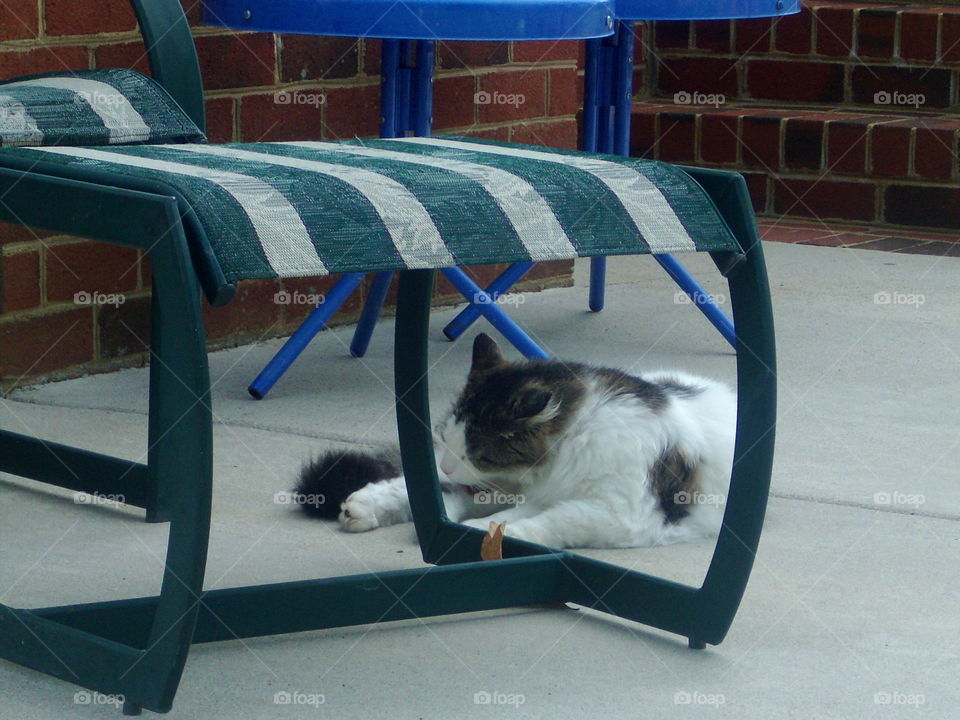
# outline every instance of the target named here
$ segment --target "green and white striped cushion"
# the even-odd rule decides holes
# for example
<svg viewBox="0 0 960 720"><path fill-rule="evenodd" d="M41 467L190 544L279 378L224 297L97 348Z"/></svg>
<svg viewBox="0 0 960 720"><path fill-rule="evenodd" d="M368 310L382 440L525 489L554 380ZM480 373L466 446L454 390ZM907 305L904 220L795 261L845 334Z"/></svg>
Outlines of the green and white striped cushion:
<svg viewBox="0 0 960 720"><path fill-rule="evenodd" d="M326 273L457 266L493 263L656 252L741 250L703 189L679 168L653 161L458 138L407 138L365 141L19 149L0 152L0 163L8 153L44 166L44 171L76 178L91 170L111 172L122 186L125 178L162 181L195 212L203 231L193 241L210 243L194 256L212 255L225 280L321 275Z"/></svg>
<svg viewBox="0 0 960 720"><path fill-rule="evenodd" d="M135 71L123 69L106 69L69 73L53 73L20 78L0 83L0 146L95 146L140 143L170 143L205 142L205 136L162 87L151 79Z"/></svg>

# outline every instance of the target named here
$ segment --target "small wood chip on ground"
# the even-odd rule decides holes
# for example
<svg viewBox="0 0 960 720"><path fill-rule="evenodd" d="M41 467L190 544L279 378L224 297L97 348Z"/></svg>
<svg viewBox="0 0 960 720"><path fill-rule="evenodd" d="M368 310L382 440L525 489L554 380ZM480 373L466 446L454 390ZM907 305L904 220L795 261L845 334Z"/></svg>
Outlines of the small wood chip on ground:
<svg viewBox="0 0 960 720"><path fill-rule="evenodd" d="M503 558L502 551L502 545L506 523L496 523L491 520L488 532L482 541L480 554L482 560L498 560Z"/></svg>

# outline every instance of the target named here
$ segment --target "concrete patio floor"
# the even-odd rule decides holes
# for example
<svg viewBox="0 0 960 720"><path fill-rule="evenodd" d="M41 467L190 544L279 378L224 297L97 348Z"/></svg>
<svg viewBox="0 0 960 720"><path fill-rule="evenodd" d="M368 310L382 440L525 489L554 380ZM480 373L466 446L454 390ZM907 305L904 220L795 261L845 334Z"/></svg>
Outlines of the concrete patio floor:
<svg viewBox="0 0 960 720"><path fill-rule="evenodd" d="M249 720L264 718L735 718L739 720L793 718L956 718L960 694L960 372L960 259L766 243L778 332L780 392L778 444L768 519L752 579L726 642L702 652L687 650L685 639L580 609L521 609L197 646L191 652L171 718ZM280 344L276 341L211 354L215 423L214 517L207 576L209 588L417 566L421 563L409 524L351 536L274 501L309 455L345 442L380 443L393 438L392 322L383 321L364 360L346 357L351 327L322 334L264 402L249 399L244 388ZM0 601L24 608L157 593L167 527L142 523L142 513L117 506L75 507L73 494L4 475L0 487ZM734 354L647 257L611 260L607 310L597 315L586 312L585 265L578 267L577 287L515 297L515 318L557 356L633 369L680 368L734 381ZM147 370L137 369L19 390L0 403L0 426L139 460L145 451ZM0 661L0 719L119 717L119 710L60 681ZM712 543L643 550L588 551L618 564L696 584L705 572ZM436 410L443 409L465 377L470 342L446 343L439 332L453 311L434 314L432 391ZM724 290L707 258L697 256L687 263L722 298Z"/></svg>

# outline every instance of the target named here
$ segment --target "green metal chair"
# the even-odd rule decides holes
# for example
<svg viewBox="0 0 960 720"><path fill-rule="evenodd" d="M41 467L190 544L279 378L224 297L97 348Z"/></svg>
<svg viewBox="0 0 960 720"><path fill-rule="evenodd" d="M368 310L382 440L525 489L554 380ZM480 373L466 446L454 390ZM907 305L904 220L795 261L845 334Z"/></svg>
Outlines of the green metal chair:
<svg viewBox="0 0 960 720"><path fill-rule="evenodd" d="M649 161L453 139L428 139L319 144L204 144L202 86L191 34L178 0L133 0L157 84L129 71L92 71L66 80L43 76L0 85L0 102L19 109L20 127L0 129L0 155L0 220L142 249L150 258L153 278L148 462L141 464L0 430L0 471L75 490L124 496L128 504L146 508L148 520L170 522L165 571L159 596L30 609L0 606L0 657L93 690L125 697L124 713L170 710L191 644L540 603L571 602L680 634L696 649L723 641L745 589L761 532L772 466L775 411L774 335L765 265L744 180L735 173L676 167ZM451 522L444 515L434 462L428 402L427 330L435 267L548 258L648 253L644 232L675 233L678 250L707 250L728 280L737 332L738 412L735 460L723 528L702 587L689 587L577 555L507 538L502 561L479 561L482 533ZM402 458L425 568L206 591L202 591L211 510L212 438L209 379L200 306L202 292L217 307L230 301L235 282L248 277L400 270L395 353L397 412ZM533 248L545 227L553 228L550 243ZM518 216L537 220L528 228L510 224ZM506 196L503 181L522 193ZM378 205L385 195L405 202ZM97 92L106 93L109 103L97 105Z"/></svg>

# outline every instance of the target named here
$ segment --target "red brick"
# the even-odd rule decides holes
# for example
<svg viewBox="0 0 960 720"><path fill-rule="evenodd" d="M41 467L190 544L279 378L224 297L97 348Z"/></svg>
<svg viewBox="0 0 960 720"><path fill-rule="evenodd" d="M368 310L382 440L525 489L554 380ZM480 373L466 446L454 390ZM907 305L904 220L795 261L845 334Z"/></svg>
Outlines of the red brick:
<svg viewBox="0 0 960 720"><path fill-rule="evenodd" d="M841 64L803 61L751 60L747 64L747 90L754 99L793 101L800 102L833 103L843 102L844 93L844 68Z"/></svg>
<svg viewBox="0 0 960 720"><path fill-rule="evenodd" d="M842 121L836 121L828 123L827 162L826 167L830 172L864 174L866 170L866 154L868 127L865 123Z"/></svg>
<svg viewBox="0 0 960 720"><path fill-rule="evenodd" d="M356 38L340 37L326 37L307 35L280 35L279 39L280 47L280 82L300 82L306 80L355 77L359 71L359 42Z"/></svg>
<svg viewBox="0 0 960 720"><path fill-rule="evenodd" d="M327 99L325 107L324 137L334 139L375 136L379 134L380 100L379 85L334 89L326 93Z"/></svg>
<svg viewBox="0 0 960 720"><path fill-rule="evenodd" d="M336 283L341 279L340 275L300 278L290 278L282 281L282 288L294 298L298 292L301 296L320 295L327 296ZM349 295L336 312L330 324L338 324L354 317L358 314L362 307L368 283L372 280L372 275L366 278L361 285L362 290L355 291ZM310 313L314 308L308 304L298 303L293 303L281 306L282 314L282 329L286 330L290 325L299 325Z"/></svg>
<svg viewBox="0 0 960 720"><path fill-rule="evenodd" d="M200 24L202 19L202 3L196 2L196 0L179 0L191 26Z"/></svg>
<svg viewBox="0 0 960 720"><path fill-rule="evenodd" d="M728 100L738 94L738 70L734 59L703 57L675 57L663 60L658 71L658 93L669 97L679 92L713 94L723 94Z"/></svg>
<svg viewBox="0 0 960 720"><path fill-rule="evenodd" d="M914 168L917 175L922 178L947 180L951 178L954 161L957 155L956 136L954 130L941 130L923 127L917 127L915 135L914 162Z"/></svg>
<svg viewBox="0 0 960 720"><path fill-rule="evenodd" d="M941 21L941 56L940 60L943 62L956 62L960 61L960 13L953 11L943 13Z"/></svg>
<svg viewBox="0 0 960 720"><path fill-rule="evenodd" d="M645 112L643 106L637 107L635 106L632 113L630 151L631 155L637 157L654 158L656 145L656 112Z"/></svg>
<svg viewBox="0 0 960 720"><path fill-rule="evenodd" d="M146 50L142 41L105 45L96 48L94 54L96 68L127 68L136 70L147 75L151 75L149 62Z"/></svg>
<svg viewBox="0 0 960 720"><path fill-rule="evenodd" d="M658 50L671 49L686 49L690 46L691 23L688 21L656 21L654 24L654 33L655 47Z"/></svg>
<svg viewBox="0 0 960 720"><path fill-rule="evenodd" d="M766 173L758 172L743 172L742 174L746 182L749 194L750 194L753 208L756 213L763 213L767 211L769 177Z"/></svg>
<svg viewBox="0 0 960 720"><path fill-rule="evenodd" d="M510 142L510 127L499 127L497 128L484 128L467 130L460 133L463 137L468 137L505 142Z"/></svg>
<svg viewBox="0 0 960 720"><path fill-rule="evenodd" d="M273 35L264 33L254 34L200 36L196 38L196 42L205 89L212 90L275 84L275 44Z"/></svg>
<svg viewBox="0 0 960 720"><path fill-rule="evenodd" d="M238 110L240 119L240 140L244 142L309 140L317 140L324 137L323 110L330 114L332 91L325 94L326 102L320 106L303 103L279 104L274 93L244 96L241 100ZM346 98L338 94L336 102L342 103ZM345 135L335 135L332 137L351 137L353 132ZM310 91L320 94L320 90Z"/></svg>
<svg viewBox="0 0 960 720"><path fill-rule="evenodd" d="M528 70L524 71L492 73L480 76L480 91L489 94L491 102L477 105L479 122L505 122L534 117L542 117L545 113L545 102L546 72L542 70ZM508 99L513 95L519 104L511 104L504 102L493 102L496 98Z"/></svg>
<svg viewBox="0 0 960 720"><path fill-rule="evenodd" d="M939 187L893 184L886 188L884 194L884 221L894 224L944 228L960 228L960 190L953 187Z"/></svg>
<svg viewBox="0 0 960 720"><path fill-rule="evenodd" d="M882 176L907 177L909 168L910 144L911 128L907 126L885 125L876 125L871 128L871 174Z"/></svg>
<svg viewBox="0 0 960 720"><path fill-rule="evenodd" d="M823 151L823 143L824 123L819 120L804 118L795 118L786 120L784 130L784 166L791 169L805 169L820 170Z"/></svg>
<svg viewBox="0 0 960 720"><path fill-rule="evenodd" d="M936 14L905 11L901 13L900 44L899 54L901 58L907 59L935 61L937 53L937 34L938 18Z"/></svg>
<svg viewBox="0 0 960 720"><path fill-rule="evenodd" d="M41 301L40 288L40 255L38 251L32 251L0 256L0 312L10 312L34 308L39 306Z"/></svg>
<svg viewBox="0 0 960 720"><path fill-rule="evenodd" d="M857 54L861 57L883 58L887 59L893 57L896 32L896 24L897 14L895 9L863 9L858 12L857 35Z"/></svg>
<svg viewBox="0 0 960 720"><path fill-rule="evenodd" d="M835 6L833 7L820 7L816 9L815 16L817 27L817 37L816 50L817 54L839 57L845 57L853 54L853 39L854 17L853 9L847 7Z"/></svg>
<svg viewBox="0 0 960 720"><path fill-rule="evenodd" d="M278 334L283 306L276 302L274 298L280 287L278 281L264 280L253 280L239 282L236 296L230 304L223 308L212 308L204 302L203 311L208 340L254 341Z"/></svg>
<svg viewBox="0 0 960 720"><path fill-rule="evenodd" d="M712 50L722 52L729 52L731 48L731 21L727 20L706 20L693 23L694 31L694 48L705 50Z"/></svg>
<svg viewBox="0 0 960 720"><path fill-rule="evenodd" d="M738 130L738 120L736 116L703 114L701 118L700 137L700 155L702 161L713 163L737 163L739 143Z"/></svg>
<svg viewBox="0 0 960 720"><path fill-rule="evenodd" d="M137 285L137 250L88 242L80 242L75 244L53 246L46 248L46 294L48 302L73 302L75 294L80 292L123 293L134 290Z"/></svg>
<svg viewBox="0 0 960 720"><path fill-rule="evenodd" d="M781 119L776 117L747 116L742 119L742 161L745 165L773 170L779 167L780 143L780 131Z"/></svg>
<svg viewBox="0 0 960 720"><path fill-rule="evenodd" d="M868 183L859 183L842 181L783 179L777 177L774 181L774 209L776 213L825 219L829 218L868 221L873 220L875 216L875 185Z"/></svg>
<svg viewBox="0 0 960 720"><path fill-rule="evenodd" d="M578 127L575 120L570 119L557 122L547 122L536 123L524 122L512 127L510 141L523 144L539 145L564 149L576 150L578 146Z"/></svg>
<svg viewBox="0 0 960 720"><path fill-rule="evenodd" d="M149 352L150 344L151 312L151 297L128 298L122 305L105 305L99 308L97 315L97 323L99 331L99 358L104 359L117 358Z"/></svg>
<svg viewBox="0 0 960 720"><path fill-rule="evenodd" d="M218 143L230 142L234 140L234 100L230 98L206 99L206 116L207 126L206 131L208 138L211 142Z"/></svg>
<svg viewBox="0 0 960 720"><path fill-rule="evenodd" d="M558 68L549 70L549 89L547 114L553 116L576 114L582 104L581 95L582 81L574 68Z"/></svg>
<svg viewBox="0 0 960 720"><path fill-rule="evenodd" d="M813 13L805 6L800 13L785 16L776 18L773 23L775 36L774 45L776 51L789 53L807 55L811 53L812 43Z"/></svg>
<svg viewBox="0 0 960 720"><path fill-rule="evenodd" d="M505 41L500 42L456 41L437 41L436 46L436 54L441 68L470 68L481 66L499 65L509 62L509 43Z"/></svg>
<svg viewBox="0 0 960 720"><path fill-rule="evenodd" d="M476 115L475 92L475 78L471 75L455 77L440 77L436 79L433 89L434 95L433 111L434 125L435 129L468 126L474 124Z"/></svg>
<svg viewBox="0 0 960 720"><path fill-rule="evenodd" d="M39 14L37 0L5 0L0 6L0 41L32 38L36 38L39 32Z"/></svg>
<svg viewBox="0 0 960 720"><path fill-rule="evenodd" d="M79 308L56 314L29 318L0 324L0 378L16 380L23 376L34 376L93 360L93 310L89 308Z"/></svg>
<svg viewBox="0 0 960 720"><path fill-rule="evenodd" d="M78 46L63 47L57 46L43 46L23 51L0 51L0 77L7 79L18 76L39 73L72 70L89 69L89 61L86 49Z"/></svg>
<svg viewBox="0 0 960 720"><path fill-rule="evenodd" d="M381 70L381 52L382 40L371 38L365 38L361 40L362 56L362 61L361 65L364 75L375 76L380 76Z"/></svg>
<svg viewBox="0 0 960 720"><path fill-rule="evenodd" d="M851 79L852 98L853 102L866 105L876 105L875 96L881 92L892 93L896 92L905 95L924 95L923 108L945 108L950 106L951 74L949 70L937 68L893 67L877 65L864 66L859 64L853 68ZM901 112L912 112L916 109L908 105L895 106L883 105L882 109Z"/></svg>
<svg viewBox="0 0 960 720"><path fill-rule="evenodd" d="M527 62L531 63L565 61L574 61L578 60L580 41L554 41L518 41L513 43L513 52L512 57L514 62Z"/></svg>
<svg viewBox="0 0 960 720"><path fill-rule="evenodd" d="M8 223L0 222L0 245L18 242L28 242L49 237L56 234L48 231L25 227Z"/></svg>
<svg viewBox="0 0 960 720"><path fill-rule="evenodd" d="M46 26L46 33L51 36L74 35L86 35L99 33L132 31L136 26L136 19L129 0L46 0L45 8Z"/></svg>
<svg viewBox="0 0 960 720"><path fill-rule="evenodd" d="M770 18L754 18L750 19L739 19L734 22L734 50L739 53L767 53L770 49L772 34L772 24Z"/></svg>
<svg viewBox="0 0 960 720"><path fill-rule="evenodd" d="M663 113L660 117L660 133L657 148L657 155L658 159L671 162L691 162L695 161L696 121L696 115L692 114L670 113Z"/></svg>

